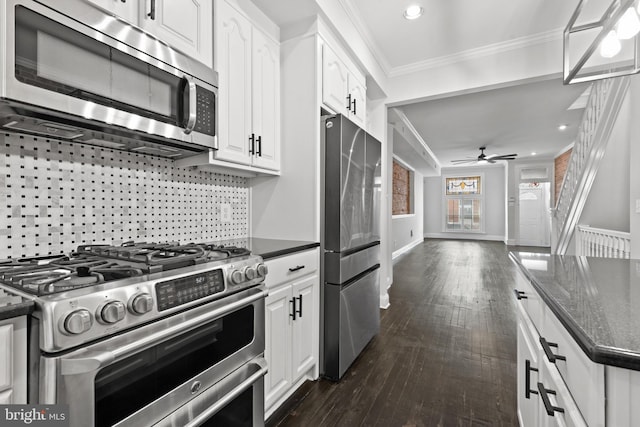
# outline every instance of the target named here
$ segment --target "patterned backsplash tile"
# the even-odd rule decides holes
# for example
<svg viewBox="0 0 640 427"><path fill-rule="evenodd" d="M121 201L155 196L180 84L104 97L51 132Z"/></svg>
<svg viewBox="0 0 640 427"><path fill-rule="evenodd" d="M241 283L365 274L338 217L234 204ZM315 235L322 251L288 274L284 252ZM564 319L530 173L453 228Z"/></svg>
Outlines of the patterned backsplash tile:
<svg viewBox="0 0 640 427"><path fill-rule="evenodd" d="M247 179L238 177L175 167L173 160L38 137L9 134L0 134L0 216L2 223L0 230L0 259L68 253L81 244L94 243L120 244L129 240L153 242L177 241L182 243L243 238L248 237L249 214L248 210L249 188ZM221 204L231 204L232 214L230 222L221 222Z"/></svg>

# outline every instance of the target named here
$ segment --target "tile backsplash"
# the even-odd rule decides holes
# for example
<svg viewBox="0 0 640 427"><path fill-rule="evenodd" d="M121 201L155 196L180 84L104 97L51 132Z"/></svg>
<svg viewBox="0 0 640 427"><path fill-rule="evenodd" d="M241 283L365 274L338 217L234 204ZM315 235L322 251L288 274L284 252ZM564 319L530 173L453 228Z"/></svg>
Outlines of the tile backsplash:
<svg viewBox="0 0 640 427"><path fill-rule="evenodd" d="M246 178L175 167L173 160L38 137L0 133L0 259L68 253L81 244L94 243L120 244L129 240L153 242L177 241L181 243L246 238L248 234L249 214L248 210L249 188ZM232 210L231 221L221 222L221 204L229 204Z"/></svg>

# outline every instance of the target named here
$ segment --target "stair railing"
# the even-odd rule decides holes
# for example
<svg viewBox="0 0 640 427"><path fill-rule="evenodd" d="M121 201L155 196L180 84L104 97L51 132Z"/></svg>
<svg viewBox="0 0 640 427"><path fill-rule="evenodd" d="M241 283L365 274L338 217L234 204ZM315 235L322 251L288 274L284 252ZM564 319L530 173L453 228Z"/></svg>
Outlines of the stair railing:
<svg viewBox="0 0 640 427"><path fill-rule="evenodd" d="M554 253L565 255L590 191L613 128L625 94L629 86L629 76L624 77L599 80L593 83L587 104L565 175L554 212L554 232L557 237Z"/></svg>

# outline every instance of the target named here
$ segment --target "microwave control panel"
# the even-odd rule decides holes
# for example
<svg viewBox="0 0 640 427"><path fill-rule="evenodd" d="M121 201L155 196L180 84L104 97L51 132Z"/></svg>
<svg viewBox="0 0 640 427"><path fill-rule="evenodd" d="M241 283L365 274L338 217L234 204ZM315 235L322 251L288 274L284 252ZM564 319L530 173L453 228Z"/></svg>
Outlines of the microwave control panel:
<svg viewBox="0 0 640 427"><path fill-rule="evenodd" d="M208 135L215 136L216 132L215 125L216 94L200 86L196 86L196 102L197 106L196 123L194 129L195 132L197 132Z"/></svg>

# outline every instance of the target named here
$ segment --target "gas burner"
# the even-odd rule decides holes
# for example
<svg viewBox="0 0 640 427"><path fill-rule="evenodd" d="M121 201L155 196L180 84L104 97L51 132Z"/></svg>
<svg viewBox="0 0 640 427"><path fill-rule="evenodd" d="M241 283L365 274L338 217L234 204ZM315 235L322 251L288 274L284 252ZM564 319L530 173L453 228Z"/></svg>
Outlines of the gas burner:
<svg viewBox="0 0 640 427"><path fill-rule="evenodd" d="M15 260L0 261L0 283L37 295L45 295L117 280L149 274L231 258L250 255L250 251L244 248L204 243L190 243L182 245L176 242L159 243L127 242L121 246L103 245L83 245L78 247L76 251L67 256L58 256L38 257Z"/></svg>
<svg viewBox="0 0 640 427"><path fill-rule="evenodd" d="M44 295L88 286L122 278L138 276L144 274L143 270L96 257L82 255L76 258L62 257L36 258L29 258L0 262L0 282L15 288L37 295Z"/></svg>
<svg viewBox="0 0 640 427"><path fill-rule="evenodd" d="M201 246L193 244L185 245L181 245L177 243L165 243L161 244L153 243L138 243L128 242L120 246L98 245L85 245L78 248L77 252L81 254L89 254L102 256L149 265L166 265L178 262L186 263L190 260L194 260L206 257L206 252Z"/></svg>

